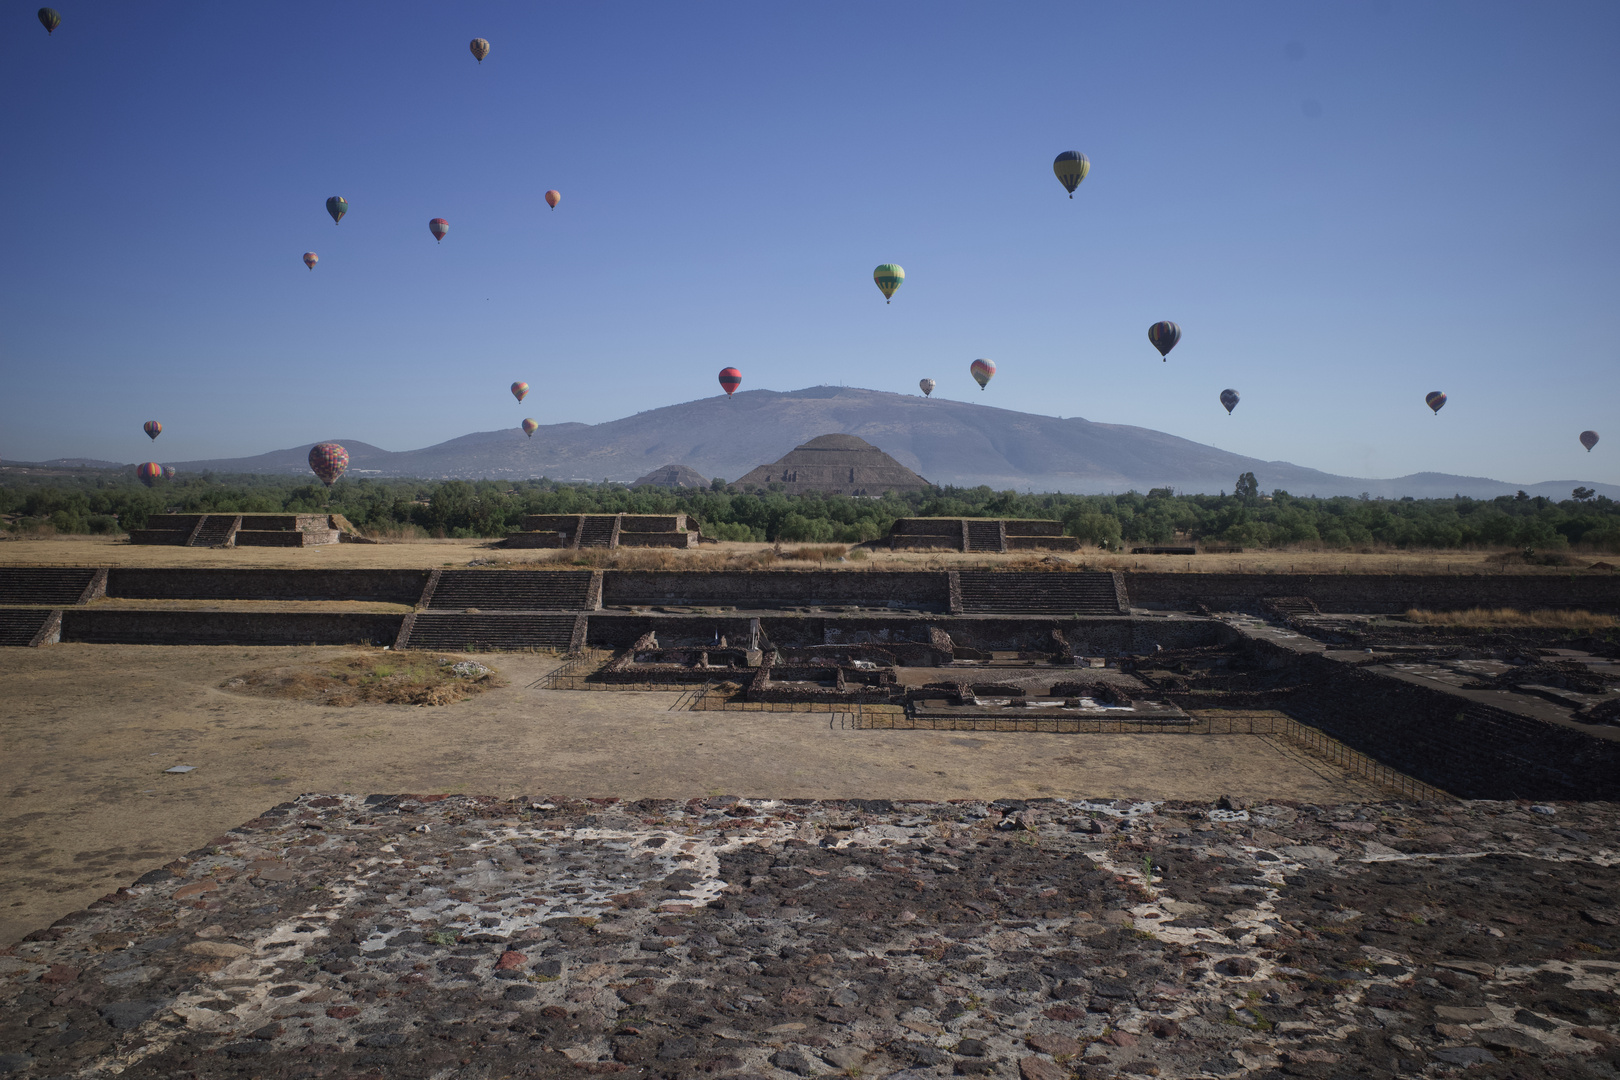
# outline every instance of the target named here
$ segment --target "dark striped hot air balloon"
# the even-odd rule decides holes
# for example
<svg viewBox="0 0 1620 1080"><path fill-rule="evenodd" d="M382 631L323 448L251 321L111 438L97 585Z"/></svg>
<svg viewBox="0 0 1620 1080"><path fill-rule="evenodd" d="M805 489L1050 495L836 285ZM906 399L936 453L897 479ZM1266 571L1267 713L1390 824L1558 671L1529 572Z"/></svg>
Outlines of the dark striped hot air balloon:
<svg viewBox="0 0 1620 1080"><path fill-rule="evenodd" d="M970 373L983 390L994 376L997 370L996 365L991 359L975 359L970 366Z"/></svg>
<svg viewBox="0 0 1620 1080"><path fill-rule="evenodd" d="M1161 357L1167 360L1168 353L1175 347L1181 336L1181 331L1178 325L1169 321L1161 321L1152 325L1148 332L1148 338L1155 348L1161 353Z"/></svg>
<svg viewBox="0 0 1620 1080"><path fill-rule="evenodd" d="M527 436L532 438L533 433L538 429L539 425L535 420L526 418L521 422L521 428Z"/></svg>
<svg viewBox="0 0 1620 1080"><path fill-rule="evenodd" d="M449 227L447 220L442 218L432 218L429 223L430 231L438 241L442 242L442 239L447 235Z"/></svg>
<svg viewBox="0 0 1620 1080"><path fill-rule="evenodd" d="M483 58L486 58L490 50L490 44L486 39L476 38L471 40L469 47L471 52L481 65Z"/></svg>
<svg viewBox="0 0 1620 1080"><path fill-rule="evenodd" d="M1446 403L1448 397L1445 393L1438 391L1432 391L1425 395L1425 402L1436 415Z"/></svg>
<svg viewBox="0 0 1620 1080"><path fill-rule="evenodd" d="M308 459L310 468L325 485L329 488L343 475L349 464L349 455L344 447L334 442L315 445L310 452Z"/></svg>
<svg viewBox="0 0 1620 1080"><path fill-rule="evenodd" d="M177 473L177 469L172 466L165 466L163 469L163 475L165 479L173 479Z"/></svg>
<svg viewBox="0 0 1620 1080"><path fill-rule="evenodd" d="M903 268L896 264L886 263L876 267L873 274L875 283L886 298L886 303L892 301L892 297L904 281L905 275Z"/></svg>
<svg viewBox="0 0 1620 1080"><path fill-rule="evenodd" d="M163 429L161 422L154 420L149 420L143 424L143 429L150 439L155 440L161 433Z"/></svg>
<svg viewBox="0 0 1620 1080"><path fill-rule="evenodd" d="M310 251L303 254L302 259L308 268L312 271L318 263L319 259L318 255L314 251Z"/></svg>
<svg viewBox="0 0 1620 1080"><path fill-rule="evenodd" d="M523 401L530 389L529 384L522 381L517 381L512 384L510 389L515 398L520 402Z"/></svg>
<svg viewBox="0 0 1620 1080"><path fill-rule="evenodd" d="M919 381L919 387L923 392L925 397L929 397L936 386L935 380L929 378L925 378Z"/></svg>
<svg viewBox="0 0 1620 1080"><path fill-rule="evenodd" d="M561 196L559 191L553 189L546 192L544 197L550 208L554 210L560 202Z"/></svg>
<svg viewBox="0 0 1620 1080"><path fill-rule="evenodd" d="M1083 153L1076 151L1067 151L1058 155L1053 164L1054 173L1069 193L1071 200L1074 192L1089 173L1089 161Z"/></svg>
<svg viewBox="0 0 1620 1080"><path fill-rule="evenodd" d="M1240 396L1236 390L1232 389L1226 389L1221 392L1219 396L1221 404L1225 407L1226 411L1230 414L1239 402Z"/></svg>
<svg viewBox="0 0 1620 1080"><path fill-rule="evenodd" d="M718 374L719 382L728 397L732 395L741 384L741 374L739 370L733 367L726 367Z"/></svg>
<svg viewBox="0 0 1620 1080"><path fill-rule="evenodd" d="M337 224L348 211L348 203L342 196L331 196L326 202L326 209Z"/></svg>
<svg viewBox="0 0 1620 1080"><path fill-rule="evenodd" d="M38 19L50 35L60 24L60 16L53 8L43 7L38 12Z"/></svg>
<svg viewBox="0 0 1620 1080"><path fill-rule="evenodd" d="M137 466L136 474L141 483L149 487L154 486L164 475L163 467L155 462L148 462Z"/></svg>
<svg viewBox="0 0 1620 1080"><path fill-rule="evenodd" d="M1589 453L1599 440L1599 436L1597 432L1591 430L1587 430L1580 433L1579 441Z"/></svg>

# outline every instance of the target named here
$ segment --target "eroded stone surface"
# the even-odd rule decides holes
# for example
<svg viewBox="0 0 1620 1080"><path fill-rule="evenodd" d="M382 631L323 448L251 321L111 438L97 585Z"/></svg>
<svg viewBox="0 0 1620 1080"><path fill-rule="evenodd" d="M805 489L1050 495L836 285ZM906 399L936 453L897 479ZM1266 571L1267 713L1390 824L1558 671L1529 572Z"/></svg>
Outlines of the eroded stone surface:
<svg viewBox="0 0 1620 1080"><path fill-rule="evenodd" d="M22 1076L233 1077L465 1076L788 1077L826 1075L1023 1077L1406 1076L1465 1069L1471 1077L1612 1077L1620 1074L1620 879L1613 805L1256 806L1055 801L983 803L649 801L307 796L273 810L0 955L0 1070Z"/></svg>

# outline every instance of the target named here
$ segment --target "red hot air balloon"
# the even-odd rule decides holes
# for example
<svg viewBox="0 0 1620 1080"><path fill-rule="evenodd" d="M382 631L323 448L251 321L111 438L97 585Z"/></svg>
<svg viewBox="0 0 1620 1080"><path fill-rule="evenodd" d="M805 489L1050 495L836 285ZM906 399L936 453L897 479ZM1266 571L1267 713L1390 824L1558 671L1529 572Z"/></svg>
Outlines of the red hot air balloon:
<svg viewBox="0 0 1620 1080"><path fill-rule="evenodd" d="M521 426L526 436L532 438L533 433L538 429L539 425L535 420L526 418L522 422Z"/></svg>
<svg viewBox="0 0 1620 1080"><path fill-rule="evenodd" d="M1597 432L1591 430L1587 430L1580 433L1579 438L1580 442L1589 453L1599 440L1599 436Z"/></svg>
<svg viewBox="0 0 1620 1080"><path fill-rule="evenodd" d="M143 429L150 439L155 440L161 433L163 429L161 422L154 420L149 420L143 424Z"/></svg>
<svg viewBox="0 0 1620 1080"><path fill-rule="evenodd" d="M333 442L319 444L313 447L308 458L310 468L325 485L329 488L343 475L349 464L349 455L345 448Z"/></svg>
<svg viewBox="0 0 1620 1080"><path fill-rule="evenodd" d="M147 462L137 467L136 474L141 483L149 487L154 486L164 475L163 467L155 462Z"/></svg>
<svg viewBox="0 0 1620 1080"><path fill-rule="evenodd" d="M729 398L741 384L741 374L739 370L733 367L726 367L718 375L720 384Z"/></svg>
<svg viewBox="0 0 1620 1080"><path fill-rule="evenodd" d="M1441 408L1446 404L1447 396L1445 393L1438 391L1432 391L1425 395L1425 401L1428 406L1437 415Z"/></svg>
<svg viewBox="0 0 1620 1080"><path fill-rule="evenodd" d="M510 388L511 392L519 402L523 401L530 389L529 384L522 381L517 381L512 384Z"/></svg>
<svg viewBox="0 0 1620 1080"><path fill-rule="evenodd" d="M545 200L548 204L553 211L560 202L561 196L558 190L548 190L545 194Z"/></svg>
<svg viewBox="0 0 1620 1080"><path fill-rule="evenodd" d="M319 260L318 256L314 251L310 251L303 254L302 259L308 268L312 271L315 267Z"/></svg>
<svg viewBox="0 0 1620 1080"><path fill-rule="evenodd" d="M442 242L442 239L447 235L449 227L447 220L440 218L432 218L429 223L429 227L431 232L438 241Z"/></svg>

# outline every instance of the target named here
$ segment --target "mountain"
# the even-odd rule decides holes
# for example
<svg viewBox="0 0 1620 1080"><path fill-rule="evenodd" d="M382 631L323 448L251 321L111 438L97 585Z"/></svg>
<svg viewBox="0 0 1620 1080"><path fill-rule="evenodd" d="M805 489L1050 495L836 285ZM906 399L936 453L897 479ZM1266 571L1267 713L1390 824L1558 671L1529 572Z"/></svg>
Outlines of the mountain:
<svg viewBox="0 0 1620 1080"><path fill-rule="evenodd" d="M350 453L350 475L511 479L545 477L560 480L631 481L664 462L683 462L704 474L735 479L822 434L855 434L937 484L1090 493L1140 491L1167 486L1187 493L1230 491L1240 473L1254 472L1263 491L1280 488L1296 494L1448 497L1457 494L1488 498L1520 489L1562 500L1579 484L1620 499L1620 486L1578 480L1522 484L1425 472L1393 479L1361 479L1241 456L1150 429L1021 413L979 404L823 385L792 392L753 390L678 404L595 425L568 423L541 427L528 439L518 429L473 433L422 449L393 452L354 440L340 440ZM203 472L306 473L307 445L245 458L174 463L185 473Z"/></svg>

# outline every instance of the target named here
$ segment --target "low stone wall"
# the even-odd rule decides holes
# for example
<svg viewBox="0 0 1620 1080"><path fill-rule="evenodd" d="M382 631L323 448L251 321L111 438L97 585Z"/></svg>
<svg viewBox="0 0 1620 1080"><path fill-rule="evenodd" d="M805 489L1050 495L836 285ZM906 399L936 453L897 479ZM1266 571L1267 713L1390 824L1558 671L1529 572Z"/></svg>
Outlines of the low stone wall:
<svg viewBox="0 0 1620 1080"><path fill-rule="evenodd" d="M907 548L925 550L942 550L961 551L962 542L959 532L956 536L949 536L918 534L898 535L890 537L890 549Z"/></svg>
<svg viewBox="0 0 1620 1080"><path fill-rule="evenodd" d="M904 536L909 540L929 536L947 537L960 545L962 531L960 518L899 518L891 526L891 536L896 537Z"/></svg>
<svg viewBox="0 0 1620 1080"><path fill-rule="evenodd" d="M1008 534L1005 539L1008 551L1025 550L1078 551L1082 544L1078 538L1055 535L1016 535Z"/></svg>
<svg viewBox="0 0 1620 1080"><path fill-rule="evenodd" d="M426 570L346 570L336 569L302 570L210 568L181 568L159 569L116 567L108 571L106 596L124 599L352 600L416 604L431 573Z"/></svg>
<svg viewBox="0 0 1620 1080"><path fill-rule="evenodd" d="M628 532L621 529L618 539L618 547L666 548L687 548L696 546L696 533L684 531Z"/></svg>
<svg viewBox="0 0 1620 1080"><path fill-rule="evenodd" d="M404 615L349 613L151 611L77 608L64 611L60 641L100 644L198 645L322 645L391 644L397 637Z"/></svg>
<svg viewBox="0 0 1620 1080"><path fill-rule="evenodd" d="M312 530L323 531L333 527L330 516L325 514L287 515L262 515L248 514L242 516L241 529L253 531L291 531Z"/></svg>
<svg viewBox="0 0 1620 1080"><path fill-rule="evenodd" d="M1214 610L1258 610L1261 597L1302 596L1312 599L1324 613L1398 613L1413 607L1444 610L1490 607L1547 608L1574 607L1620 614L1620 575L1504 575L1241 574L1128 572L1124 575L1131 603L1139 607L1190 610L1199 602Z"/></svg>
<svg viewBox="0 0 1620 1080"><path fill-rule="evenodd" d="M175 529L134 529L127 531L132 544L184 546L190 538L191 533L190 529L183 530Z"/></svg>
<svg viewBox="0 0 1620 1080"><path fill-rule="evenodd" d="M571 546L571 536L554 531L527 531L508 534L500 543L502 548L566 548Z"/></svg>
<svg viewBox="0 0 1620 1080"><path fill-rule="evenodd" d="M749 608L820 606L884 607L892 602L899 607L944 611L949 610L949 586L943 572L766 571L743 573L668 571L609 571L604 574L603 605L613 607L644 606L671 604Z"/></svg>
<svg viewBox="0 0 1620 1080"><path fill-rule="evenodd" d="M282 547L299 547L338 543L342 534L337 529L317 529L293 530L238 530L234 535L234 545L239 546Z"/></svg>
<svg viewBox="0 0 1620 1080"><path fill-rule="evenodd" d="M638 515L626 514L621 516L620 523L621 532L651 533L686 532L689 528L685 514L667 515Z"/></svg>

